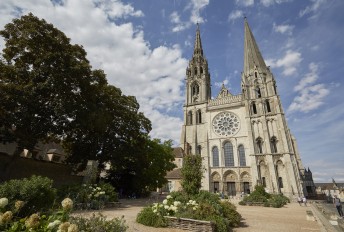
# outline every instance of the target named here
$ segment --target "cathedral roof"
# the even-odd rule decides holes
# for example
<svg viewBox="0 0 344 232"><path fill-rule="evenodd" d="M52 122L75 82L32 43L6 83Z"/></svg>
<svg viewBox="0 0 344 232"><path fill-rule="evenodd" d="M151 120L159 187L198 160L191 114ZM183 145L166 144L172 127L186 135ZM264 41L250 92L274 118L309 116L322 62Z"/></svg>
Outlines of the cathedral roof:
<svg viewBox="0 0 344 232"><path fill-rule="evenodd" d="M181 179L181 169L179 168L175 169L174 169L166 174L166 178L169 179Z"/></svg>
<svg viewBox="0 0 344 232"><path fill-rule="evenodd" d="M257 44L253 35L246 19L245 17L245 26L244 32L245 30L244 39L244 72L247 76L250 72L250 71L255 69L256 67L267 71L267 67L262 56L260 52Z"/></svg>
<svg viewBox="0 0 344 232"><path fill-rule="evenodd" d="M185 154L184 155L184 150L180 147L176 147L174 148L173 149L173 156L176 158L183 158Z"/></svg>

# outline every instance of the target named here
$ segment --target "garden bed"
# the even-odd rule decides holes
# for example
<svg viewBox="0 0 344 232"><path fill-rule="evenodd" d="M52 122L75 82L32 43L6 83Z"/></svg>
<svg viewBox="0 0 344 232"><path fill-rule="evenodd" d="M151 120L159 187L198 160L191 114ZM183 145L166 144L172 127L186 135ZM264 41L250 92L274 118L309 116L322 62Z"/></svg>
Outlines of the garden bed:
<svg viewBox="0 0 344 232"><path fill-rule="evenodd" d="M215 224L209 221L204 221L191 219L185 218L179 218L175 217L165 216L165 217L167 220L167 224L169 228L175 228L185 230L201 232L202 231L206 232L210 232L215 231Z"/></svg>

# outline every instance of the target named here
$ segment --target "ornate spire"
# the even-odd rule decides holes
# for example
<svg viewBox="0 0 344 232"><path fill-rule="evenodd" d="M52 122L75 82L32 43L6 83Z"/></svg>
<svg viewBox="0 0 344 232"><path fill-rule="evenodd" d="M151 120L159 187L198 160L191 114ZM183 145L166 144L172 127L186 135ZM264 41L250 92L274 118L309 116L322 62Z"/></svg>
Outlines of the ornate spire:
<svg viewBox="0 0 344 232"><path fill-rule="evenodd" d="M203 56L203 52L201 40L200 33L199 25L197 22L196 39L195 37L194 52L194 57L195 55L199 55Z"/></svg>
<svg viewBox="0 0 344 232"><path fill-rule="evenodd" d="M261 54L255 40L253 35L248 24L246 17L245 18L245 26L244 51L244 72L247 76L255 67L262 69L263 70L267 70L267 67Z"/></svg>

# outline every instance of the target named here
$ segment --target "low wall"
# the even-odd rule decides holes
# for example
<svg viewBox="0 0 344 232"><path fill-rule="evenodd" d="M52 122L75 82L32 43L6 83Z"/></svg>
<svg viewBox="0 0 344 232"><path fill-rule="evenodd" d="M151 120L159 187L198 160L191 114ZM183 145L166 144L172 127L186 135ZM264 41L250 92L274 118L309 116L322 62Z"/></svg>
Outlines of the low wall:
<svg viewBox="0 0 344 232"><path fill-rule="evenodd" d="M83 178L82 176L72 175L72 169L68 165L64 164L50 162L32 159L32 158L17 157L13 158L14 157L4 154L0 154L0 183L12 179L17 179L28 178L33 175L37 175L47 177L54 181L54 187L57 187L63 185L75 184L82 183Z"/></svg>
<svg viewBox="0 0 344 232"><path fill-rule="evenodd" d="M210 232L215 231L215 226L212 222L208 221L194 220L195 219L181 218L165 216L166 220L167 218L168 227L171 228L175 228L197 232Z"/></svg>

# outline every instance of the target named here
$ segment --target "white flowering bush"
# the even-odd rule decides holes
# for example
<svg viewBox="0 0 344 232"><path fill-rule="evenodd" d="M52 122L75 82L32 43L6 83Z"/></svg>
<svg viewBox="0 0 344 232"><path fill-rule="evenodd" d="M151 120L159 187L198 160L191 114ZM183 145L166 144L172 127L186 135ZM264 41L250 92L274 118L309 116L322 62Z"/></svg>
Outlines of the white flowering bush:
<svg viewBox="0 0 344 232"><path fill-rule="evenodd" d="M114 188L110 184L106 183L101 183L99 184L86 184L75 186L68 186L67 189L61 189L60 191L62 196L71 198L74 202L77 208L86 209L100 209L104 207L108 202L113 202L118 201L118 195ZM64 194L68 191L68 195Z"/></svg>
<svg viewBox="0 0 344 232"><path fill-rule="evenodd" d="M138 215L137 222L148 226L161 227L167 225L165 216L173 216L179 218L187 218L214 222L216 226L216 231L223 232L231 231L230 228L240 225L241 215L236 210L235 206L227 201L222 201L218 195L210 193L206 191L200 191L198 194L190 196L182 192L174 192L169 195L160 203L154 203L152 206L144 208Z"/></svg>
<svg viewBox="0 0 344 232"><path fill-rule="evenodd" d="M12 211L8 211L2 212L6 206L10 204L7 198L0 198L1 205L0 212L0 231L23 232L21 231L44 232L64 232L99 231L126 231L128 227L126 226L123 218L114 218L108 221L105 216L100 215L96 216L94 214L91 218L71 217L70 213L73 208L73 201L69 198L65 198L61 203L60 209L48 212L47 214L35 213L20 218L15 211L20 209L23 205L22 201L15 201L16 208Z"/></svg>

